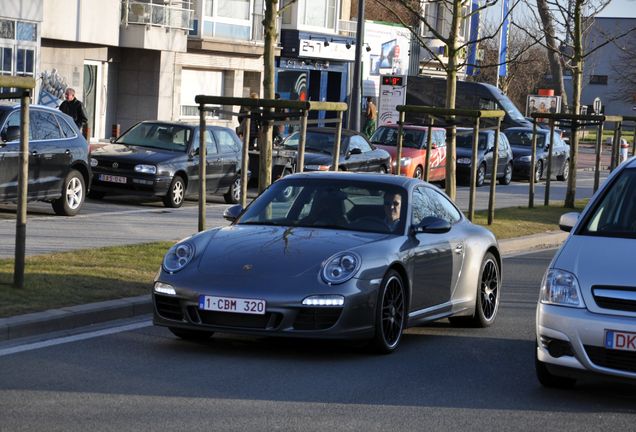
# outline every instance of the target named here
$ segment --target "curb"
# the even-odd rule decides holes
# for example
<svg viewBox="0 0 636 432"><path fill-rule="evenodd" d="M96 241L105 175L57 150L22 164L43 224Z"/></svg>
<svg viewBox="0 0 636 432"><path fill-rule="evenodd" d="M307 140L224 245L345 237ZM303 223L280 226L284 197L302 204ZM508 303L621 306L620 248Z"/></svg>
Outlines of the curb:
<svg viewBox="0 0 636 432"><path fill-rule="evenodd" d="M152 313L151 294L143 296L107 301L52 310L0 319L0 342L61 331L69 330L115 320L131 318Z"/></svg>
<svg viewBox="0 0 636 432"><path fill-rule="evenodd" d="M152 314L153 306L150 294L142 296L81 305L0 319L0 342L42 335L55 332L71 330L115 320L131 318ZM518 238L506 239L499 241L500 250L502 255L506 255L540 249L560 246L567 237L569 233L561 231L543 233Z"/></svg>

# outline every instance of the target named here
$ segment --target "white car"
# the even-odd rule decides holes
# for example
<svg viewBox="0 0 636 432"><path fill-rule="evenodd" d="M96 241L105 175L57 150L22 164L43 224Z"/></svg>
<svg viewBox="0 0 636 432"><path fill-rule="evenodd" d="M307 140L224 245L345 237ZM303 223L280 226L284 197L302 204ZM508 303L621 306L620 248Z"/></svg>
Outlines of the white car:
<svg viewBox="0 0 636 432"><path fill-rule="evenodd" d="M535 363L537 377L542 384L549 387L572 387L577 380L593 374L636 381L636 280L632 268L636 254L636 158L632 158L619 166L609 177L582 213L567 213L560 218L560 228L571 233L552 261L543 279L536 315L536 333L537 341Z"/></svg>

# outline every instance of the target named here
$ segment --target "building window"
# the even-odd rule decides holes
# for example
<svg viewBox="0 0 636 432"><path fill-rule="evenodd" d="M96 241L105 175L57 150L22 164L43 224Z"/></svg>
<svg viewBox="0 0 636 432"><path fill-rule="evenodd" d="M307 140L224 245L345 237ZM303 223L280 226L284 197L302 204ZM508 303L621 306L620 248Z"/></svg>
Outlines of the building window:
<svg viewBox="0 0 636 432"><path fill-rule="evenodd" d="M335 0L322 0L312 1L310 5L307 4L309 0L301 0L299 4L299 18L302 24L308 26L324 28L335 30L336 6Z"/></svg>
<svg viewBox="0 0 636 432"><path fill-rule="evenodd" d="M608 83L608 76L592 75L589 82L591 84L607 85Z"/></svg>
<svg viewBox="0 0 636 432"><path fill-rule="evenodd" d="M38 41L38 25L37 23L5 19L0 19L0 75L35 77L38 52L39 52ZM4 88L0 91L6 92L14 91L12 89Z"/></svg>
<svg viewBox="0 0 636 432"><path fill-rule="evenodd" d="M246 41L251 39L251 20L252 0L205 0L204 7L204 19L202 36Z"/></svg>

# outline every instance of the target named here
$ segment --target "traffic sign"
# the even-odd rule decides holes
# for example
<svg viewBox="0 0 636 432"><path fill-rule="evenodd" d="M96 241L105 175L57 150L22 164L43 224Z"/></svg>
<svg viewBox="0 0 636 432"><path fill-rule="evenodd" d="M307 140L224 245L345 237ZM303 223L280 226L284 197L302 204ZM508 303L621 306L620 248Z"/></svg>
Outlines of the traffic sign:
<svg viewBox="0 0 636 432"><path fill-rule="evenodd" d="M593 104L594 112L596 115L600 115L601 113L602 104L601 101L600 97L596 97L594 100Z"/></svg>

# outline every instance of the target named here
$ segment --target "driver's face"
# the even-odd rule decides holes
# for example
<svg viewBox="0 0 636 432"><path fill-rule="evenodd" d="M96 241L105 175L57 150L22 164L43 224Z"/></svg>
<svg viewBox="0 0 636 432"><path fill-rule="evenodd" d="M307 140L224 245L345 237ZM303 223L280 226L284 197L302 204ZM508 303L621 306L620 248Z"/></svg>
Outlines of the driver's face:
<svg viewBox="0 0 636 432"><path fill-rule="evenodd" d="M386 216L388 221L393 222L398 220L400 215L401 207L401 194L389 194L384 196L384 208Z"/></svg>

